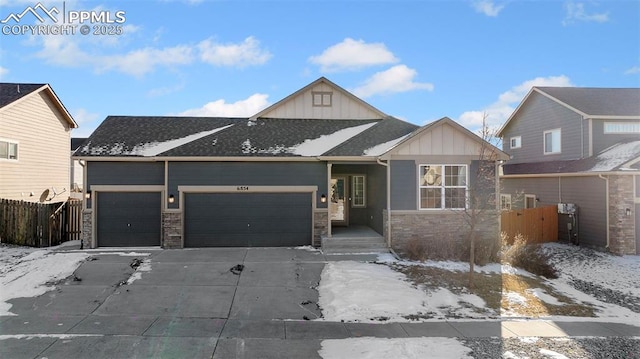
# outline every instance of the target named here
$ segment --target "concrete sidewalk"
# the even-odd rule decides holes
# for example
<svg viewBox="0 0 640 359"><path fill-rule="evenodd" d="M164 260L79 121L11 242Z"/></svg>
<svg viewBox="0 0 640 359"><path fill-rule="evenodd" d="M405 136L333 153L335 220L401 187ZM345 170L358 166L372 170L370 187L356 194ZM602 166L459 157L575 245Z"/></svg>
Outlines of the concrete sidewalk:
<svg viewBox="0 0 640 359"><path fill-rule="evenodd" d="M213 358L317 358L323 340L364 337L385 338L443 338L590 337L640 337L640 326L595 321L575 322L556 322L544 320L506 320L502 321L458 320L400 323L351 323L305 320L319 318L317 286L325 263L332 260L375 260L376 256L329 256L316 251L281 248L221 248L193 250L136 250L136 252L149 252L151 256L138 258L151 260L152 269L130 284L122 284L135 272L130 266L133 257L89 250L96 258L81 265L74 275L81 280L70 279L37 298L18 298L11 300L13 316L0 316L0 358ZM239 273L229 270L239 264L245 265Z"/></svg>

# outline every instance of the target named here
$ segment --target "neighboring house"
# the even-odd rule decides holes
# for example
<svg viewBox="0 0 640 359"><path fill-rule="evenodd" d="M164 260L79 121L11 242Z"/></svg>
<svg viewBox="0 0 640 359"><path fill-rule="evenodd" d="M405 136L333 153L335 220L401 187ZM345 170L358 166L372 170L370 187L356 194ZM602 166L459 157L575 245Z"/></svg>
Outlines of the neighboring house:
<svg viewBox="0 0 640 359"><path fill-rule="evenodd" d="M81 161L71 158L70 163L70 180L71 196L78 199L82 199L83 185L84 182L83 177L83 167ZM87 138L71 138L71 155L82 145L83 145Z"/></svg>
<svg viewBox="0 0 640 359"><path fill-rule="evenodd" d="M640 254L640 88L597 88L533 87L499 132L503 140L503 150L512 157L503 167L501 201L504 208L524 208L568 203L577 205L577 214L568 222L560 221L560 238L575 239L581 244L604 248L616 254Z"/></svg>
<svg viewBox="0 0 640 359"><path fill-rule="evenodd" d="M64 201L69 195L69 146L71 129L76 128L77 125L51 87L47 84L0 83L0 198L36 202L41 200L48 201Z"/></svg>
<svg viewBox="0 0 640 359"><path fill-rule="evenodd" d="M322 240L332 238L333 228L355 226L368 227L386 238L388 244L401 251L412 236L423 235L444 241L456 235L464 225L460 210L466 206L466 195L471 182L470 170L478 161L480 148L489 144L450 119L444 118L422 128L386 115L325 78L321 78L250 118L142 117L109 116L74 154L74 158L85 162L87 197L83 232L87 246L161 246L167 248L223 246L267 246L322 245Z"/></svg>

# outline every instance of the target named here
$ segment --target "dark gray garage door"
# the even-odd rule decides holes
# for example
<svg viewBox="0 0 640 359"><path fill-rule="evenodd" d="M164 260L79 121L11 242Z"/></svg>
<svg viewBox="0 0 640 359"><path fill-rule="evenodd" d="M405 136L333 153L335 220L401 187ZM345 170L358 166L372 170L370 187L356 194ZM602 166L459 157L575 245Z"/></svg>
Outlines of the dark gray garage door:
<svg viewBox="0 0 640 359"><path fill-rule="evenodd" d="M98 246L104 247L109 246L159 246L161 235L161 194L157 192L99 192L97 206L97 238Z"/></svg>
<svg viewBox="0 0 640 359"><path fill-rule="evenodd" d="M312 205L310 193L189 193L185 195L184 227L185 231L185 247L266 246L294 246L311 244L312 214Z"/></svg>

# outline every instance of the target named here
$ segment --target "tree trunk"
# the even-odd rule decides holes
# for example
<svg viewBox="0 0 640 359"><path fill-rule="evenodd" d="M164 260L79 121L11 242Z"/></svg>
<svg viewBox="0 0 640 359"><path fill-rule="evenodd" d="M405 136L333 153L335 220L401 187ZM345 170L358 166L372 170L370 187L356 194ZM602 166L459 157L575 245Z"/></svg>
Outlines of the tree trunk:
<svg viewBox="0 0 640 359"><path fill-rule="evenodd" d="M475 256L475 236L476 238L475 230L472 228L470 235L470 242L469 265L469 281L468 286L470 290L473 290L474 286Z"/></svg>

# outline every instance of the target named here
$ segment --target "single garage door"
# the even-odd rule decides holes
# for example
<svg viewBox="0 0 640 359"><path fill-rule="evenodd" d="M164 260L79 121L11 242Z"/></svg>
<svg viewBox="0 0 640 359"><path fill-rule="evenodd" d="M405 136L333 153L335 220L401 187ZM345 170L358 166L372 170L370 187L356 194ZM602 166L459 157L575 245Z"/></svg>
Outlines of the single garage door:
<svg viewBox="0 0 640 359"><path fill-rule="evenodd" d="M312 202L310 193L186 193L185 197L184 228L185 247L195 247L294 246L311 244L312 234Z"/></svg>
<svg viewBox="0 0 640 359"><path fill-rule="evenodd" d="M118 246L159 246L161 235L161 192L99 192L97 199L97 241L99 247Z"/></svg>

